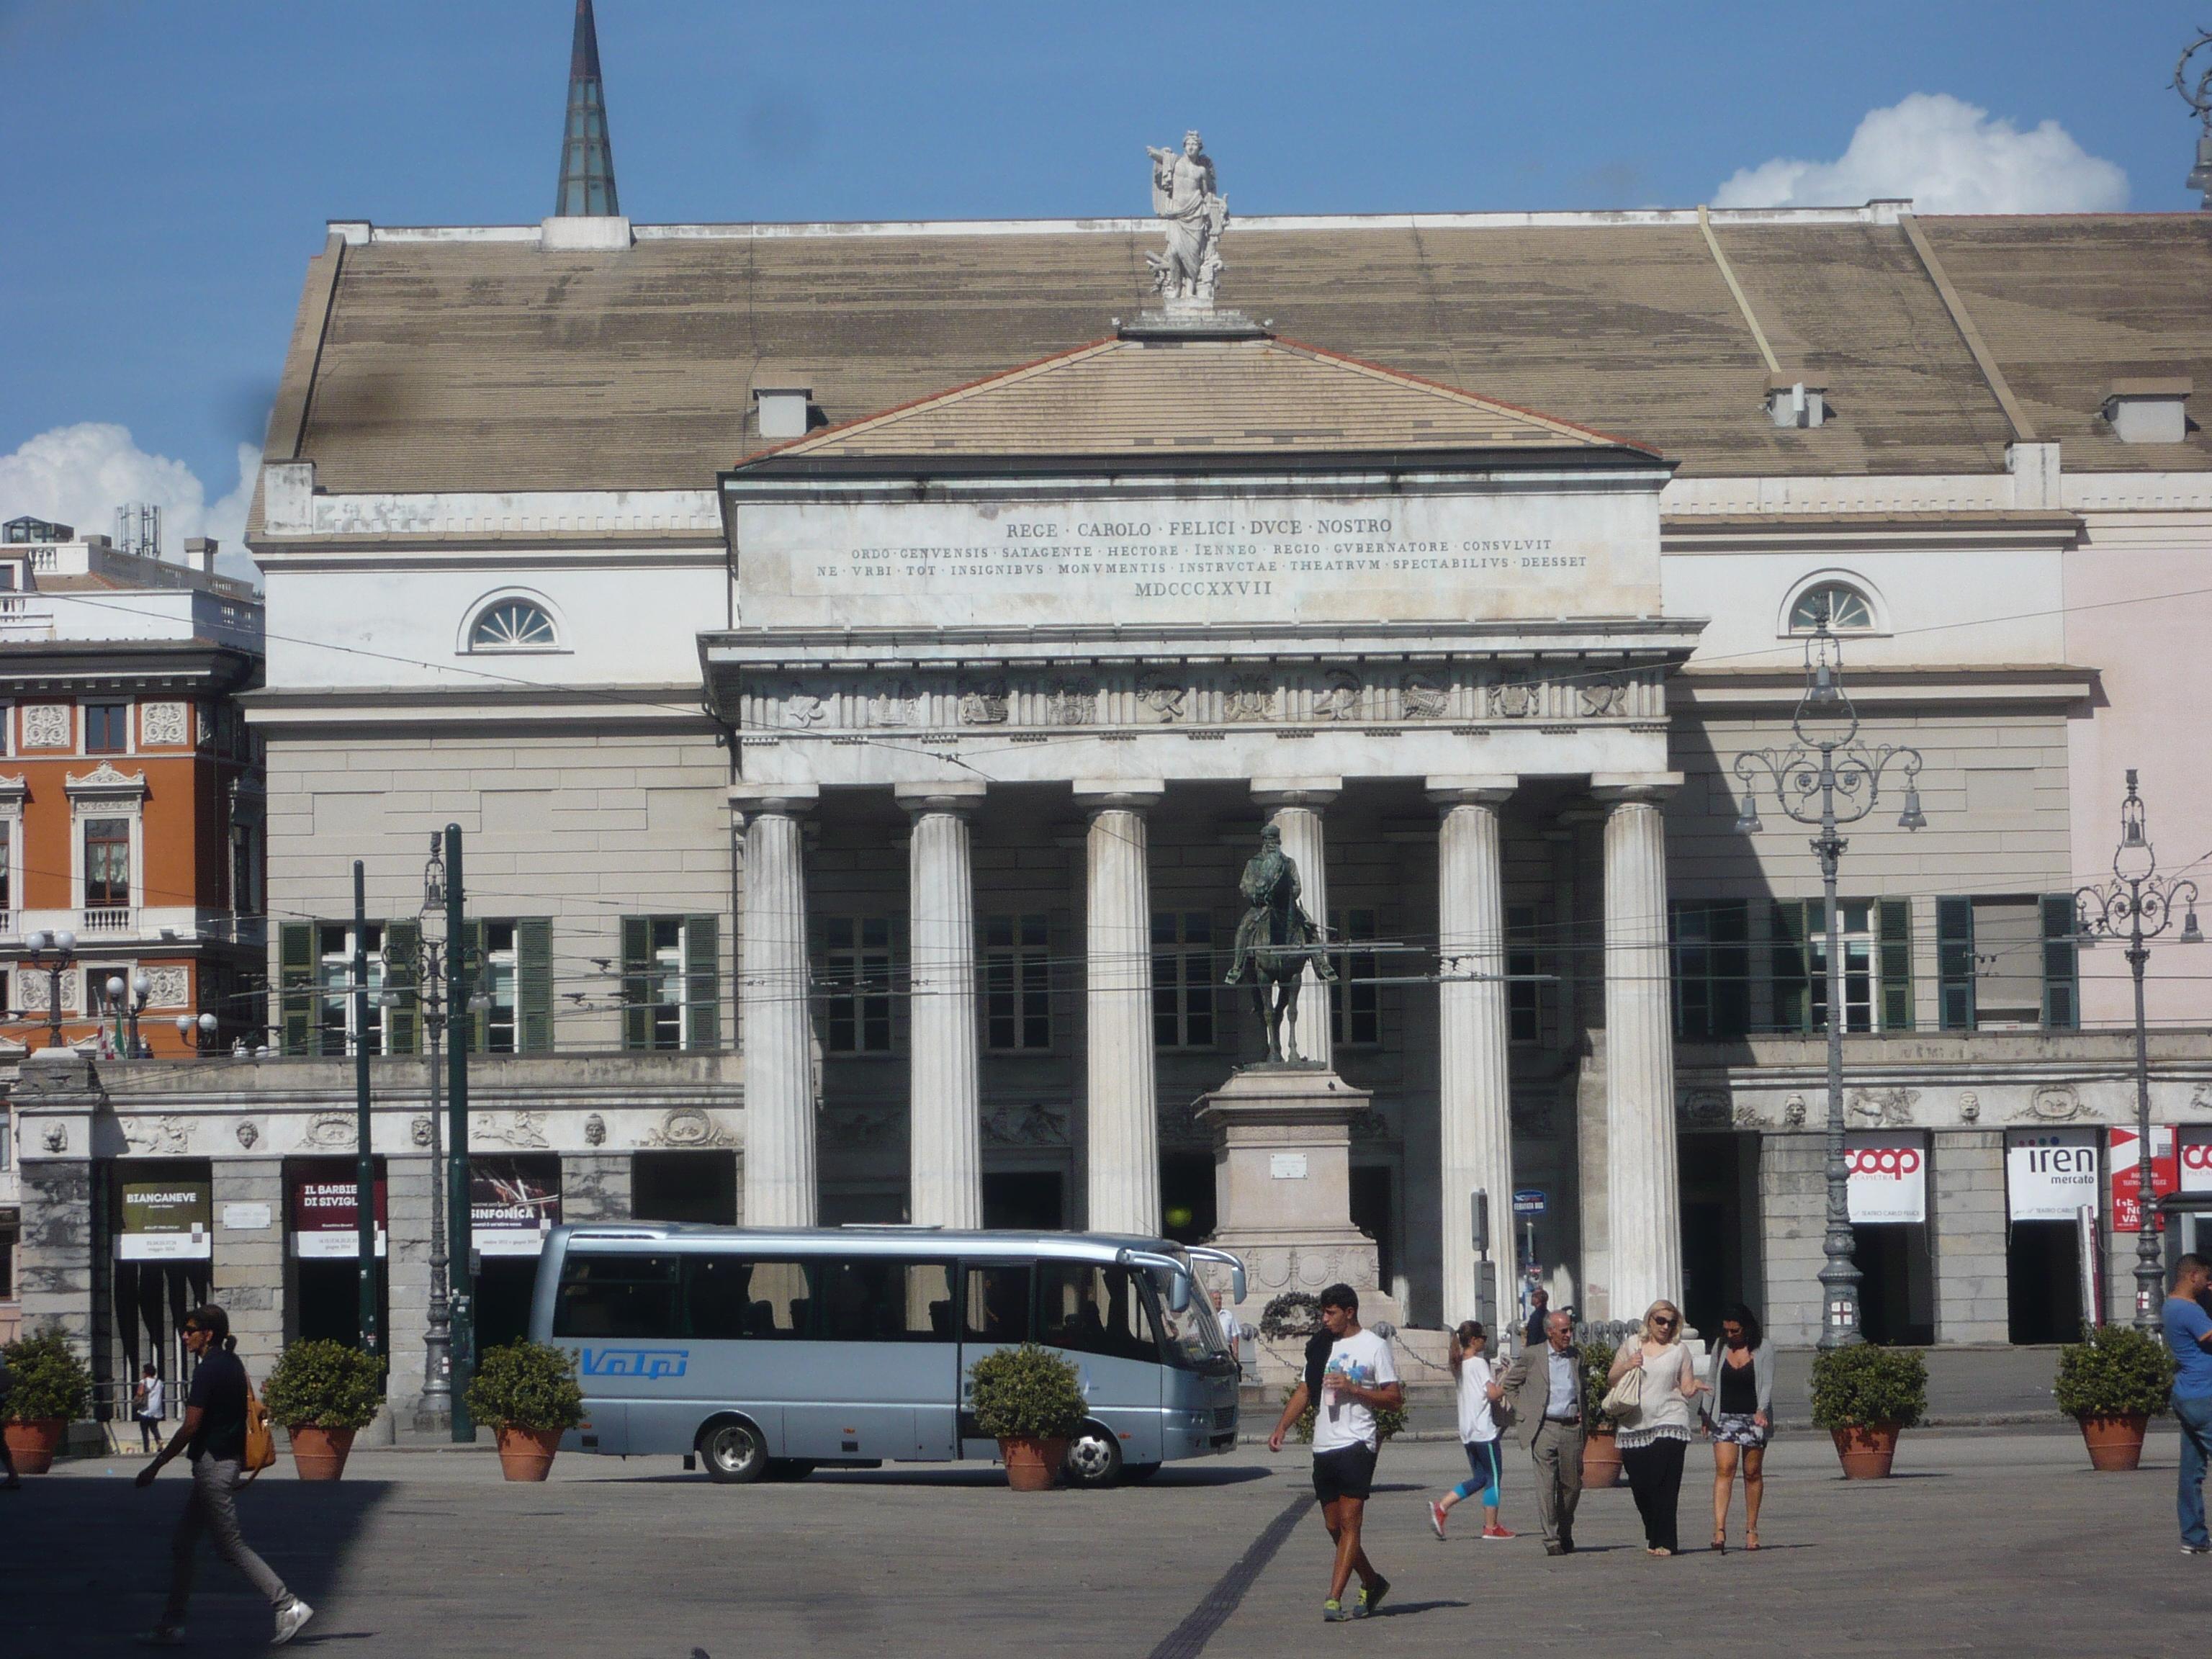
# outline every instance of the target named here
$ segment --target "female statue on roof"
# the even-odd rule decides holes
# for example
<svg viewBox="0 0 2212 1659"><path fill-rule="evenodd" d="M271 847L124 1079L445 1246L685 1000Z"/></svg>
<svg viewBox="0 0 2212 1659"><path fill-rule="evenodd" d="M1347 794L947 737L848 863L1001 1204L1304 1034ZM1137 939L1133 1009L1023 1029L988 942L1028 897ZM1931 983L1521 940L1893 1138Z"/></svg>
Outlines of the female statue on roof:
<svg viewBox="0 0 2212 1659"><path fill-rule="evenodd" d="M1147 147L1152 164L1152 200L1155 215L1166 222L1167 243L1164 253L1146 255L1158 291L1165 299L1212 301L1223 265L1218 246L1227 220L1226 201L1218 193L1215 166L1203 150L1201 137L1195 130L1187 132L1180 151Z"/></svg>

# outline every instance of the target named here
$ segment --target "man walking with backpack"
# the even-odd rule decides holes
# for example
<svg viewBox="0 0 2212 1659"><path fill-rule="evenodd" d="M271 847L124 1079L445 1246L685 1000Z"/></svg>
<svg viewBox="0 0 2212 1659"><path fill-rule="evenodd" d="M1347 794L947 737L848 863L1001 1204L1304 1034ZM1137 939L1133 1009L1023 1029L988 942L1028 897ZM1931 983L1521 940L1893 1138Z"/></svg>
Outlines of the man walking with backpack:
<svg viewBox="0 0 2212 1659"><path fill-rule="evenodd" d="M140 1639L147 1645L172 1646L183 1644L183 1621L195 1574L195 1558L201 1533L211 1532L216 1549L268 1598L276 1612L272 1646L287 1644L313 1614L312 1607L289 1592L280 1578L243 1540L235 1510L235 1492L246 1465L249 1385L222 1308L209 1304L188 1314L180 1331L185 1346L198 1361L186 1401L183 1423L173 1437L136 1478L140 1488L149 1486L163 1466L184 1451L191 1462L193 1487L172 1539L173 1574L168 1599L158 1626Z"/></svg>

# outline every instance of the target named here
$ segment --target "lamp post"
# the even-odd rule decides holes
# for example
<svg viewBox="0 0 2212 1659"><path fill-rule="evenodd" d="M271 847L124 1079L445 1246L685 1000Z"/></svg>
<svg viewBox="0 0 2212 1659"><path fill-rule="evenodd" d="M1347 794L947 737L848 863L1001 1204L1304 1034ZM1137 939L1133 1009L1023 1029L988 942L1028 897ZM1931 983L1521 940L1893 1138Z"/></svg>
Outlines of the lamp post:
<svg viewBox="0 0 2212 1659"><path fill-rule="evenodd" d="M433 834L424 874L424 895L416 951L411 960L398 957L387 939L385 948L386 988L381 998L387 1007L398 1006L406 994L398 981L411 980L428 1055L431 1249L424 1386L416 1406L416 1427L424 1431L447 1429L452 1421L451 1305L448 1287L449 1261L445 1213L447 1181L443 1143L441 1045L446 1022L445 981L448 941L431 936L430 920L444 912L446 876L441 836Z"/></svg>
<svg viewBox="0 0 2212 1659"><path fill-rule="evenodd" d="M61 981L63 974L75 959L76 937L70 931L37 930L27 936L26 944L34 968L44 968L49 977L48 1012L49 1048L64 1048L61 1006Z"/></svg>
<svg viewBox="0 0 2212 1659"><path fill-rule="evenodd" d="M2138 1212L2136 1325L2147 1332L2157 1328L2163 1288L2159 1235L2160 1221L2155 1200L2144 988L2148 940L2164 933L2172 922L2174 906L2182 906L2185 920L2177 942L2185 945L2203 943L2196 911L2197 887L2187 878L2159 876L2135 769L2129 769L2121 813L2122 836L2113 860L2113 880L2077 889L2075 902L2078 930L2087 940L2125 939L2133 984L2138 1161Z"/></svg>
<svg viewBox="0 0 2212 1659"><path fill-rule="evenodd" d="M180 1038L196 1055L205 1057L208 1042L216 1036L220 1024L218 1017L211 1012L206 1012L195 1018L191 1015L179 1015L174 1022Z"/></svg>
<svg viewBox="0 0 2212 1659"><path fill-rule="evenodd" d="M116 1048L119 1056L134 1059L139 1057L138 1018L150 996L151 981L142 969L133 974L128 986L121 975L110 975L104 985L109 1005L114 1010Z"/></svg>
<svg viewBox="0 0 2212 1659"><path fill-rule="evenodd" d="M1806 645L1806 686L1793 717L1793 746L1740 754L1732 769L1747 789L1736 829L1746 835L1761 831L1757 799L1763 775L1786 817L1819 830L1810 844L1820 863L1825 901L1827 1103L1824 1265L1818 1276L1824 1291L1824 1321L1818 1347L1828 1351L1860 1343L1859 1279L1849 1213L1843 1074L1844 986L1838 890L1840 859L1849 842L1838 830L1870 815L1879 799L1882 775L1894 765L1902 777L1905 791L1899 826L1912 831L1926 825L1916 787L1922 758L1912 748L1860 743L1858 717L1843 686L1840 647L1822 607Z"/></svg>

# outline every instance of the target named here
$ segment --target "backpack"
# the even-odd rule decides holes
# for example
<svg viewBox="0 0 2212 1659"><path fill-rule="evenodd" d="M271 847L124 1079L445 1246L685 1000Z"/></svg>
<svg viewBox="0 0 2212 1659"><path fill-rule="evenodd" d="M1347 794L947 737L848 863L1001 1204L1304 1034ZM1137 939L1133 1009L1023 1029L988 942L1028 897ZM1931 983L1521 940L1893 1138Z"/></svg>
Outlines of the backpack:
<svg viewBox="0 0 2212 1659"><path fill-rule="evenodd" d="M248 1481L276 1462L274 1437L267 1410L259 1399L249 1376L246 1380L247 1398L243 1466Z"/></svg>

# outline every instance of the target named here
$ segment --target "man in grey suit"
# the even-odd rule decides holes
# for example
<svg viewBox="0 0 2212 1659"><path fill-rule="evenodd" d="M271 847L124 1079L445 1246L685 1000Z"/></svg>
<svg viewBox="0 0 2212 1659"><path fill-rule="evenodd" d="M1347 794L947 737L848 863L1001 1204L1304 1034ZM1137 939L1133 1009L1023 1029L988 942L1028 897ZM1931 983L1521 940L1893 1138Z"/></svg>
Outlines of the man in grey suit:
<svg viewBox="0 0 2212 1659"><path fill-rule="evenodd" d="M1544 1345L1528 1348L1506 1369L1500 1381L1510 1408L1514 1436L1530 1454L1534 1466L1537 1504L1547 1554L1573 1553L1573 1520L1581 1490L1581 1468L1584 1437L1582 1358L1573 1341L1571 1321L1565 1312L1553 1311L1544 1317Z"/></svg>

